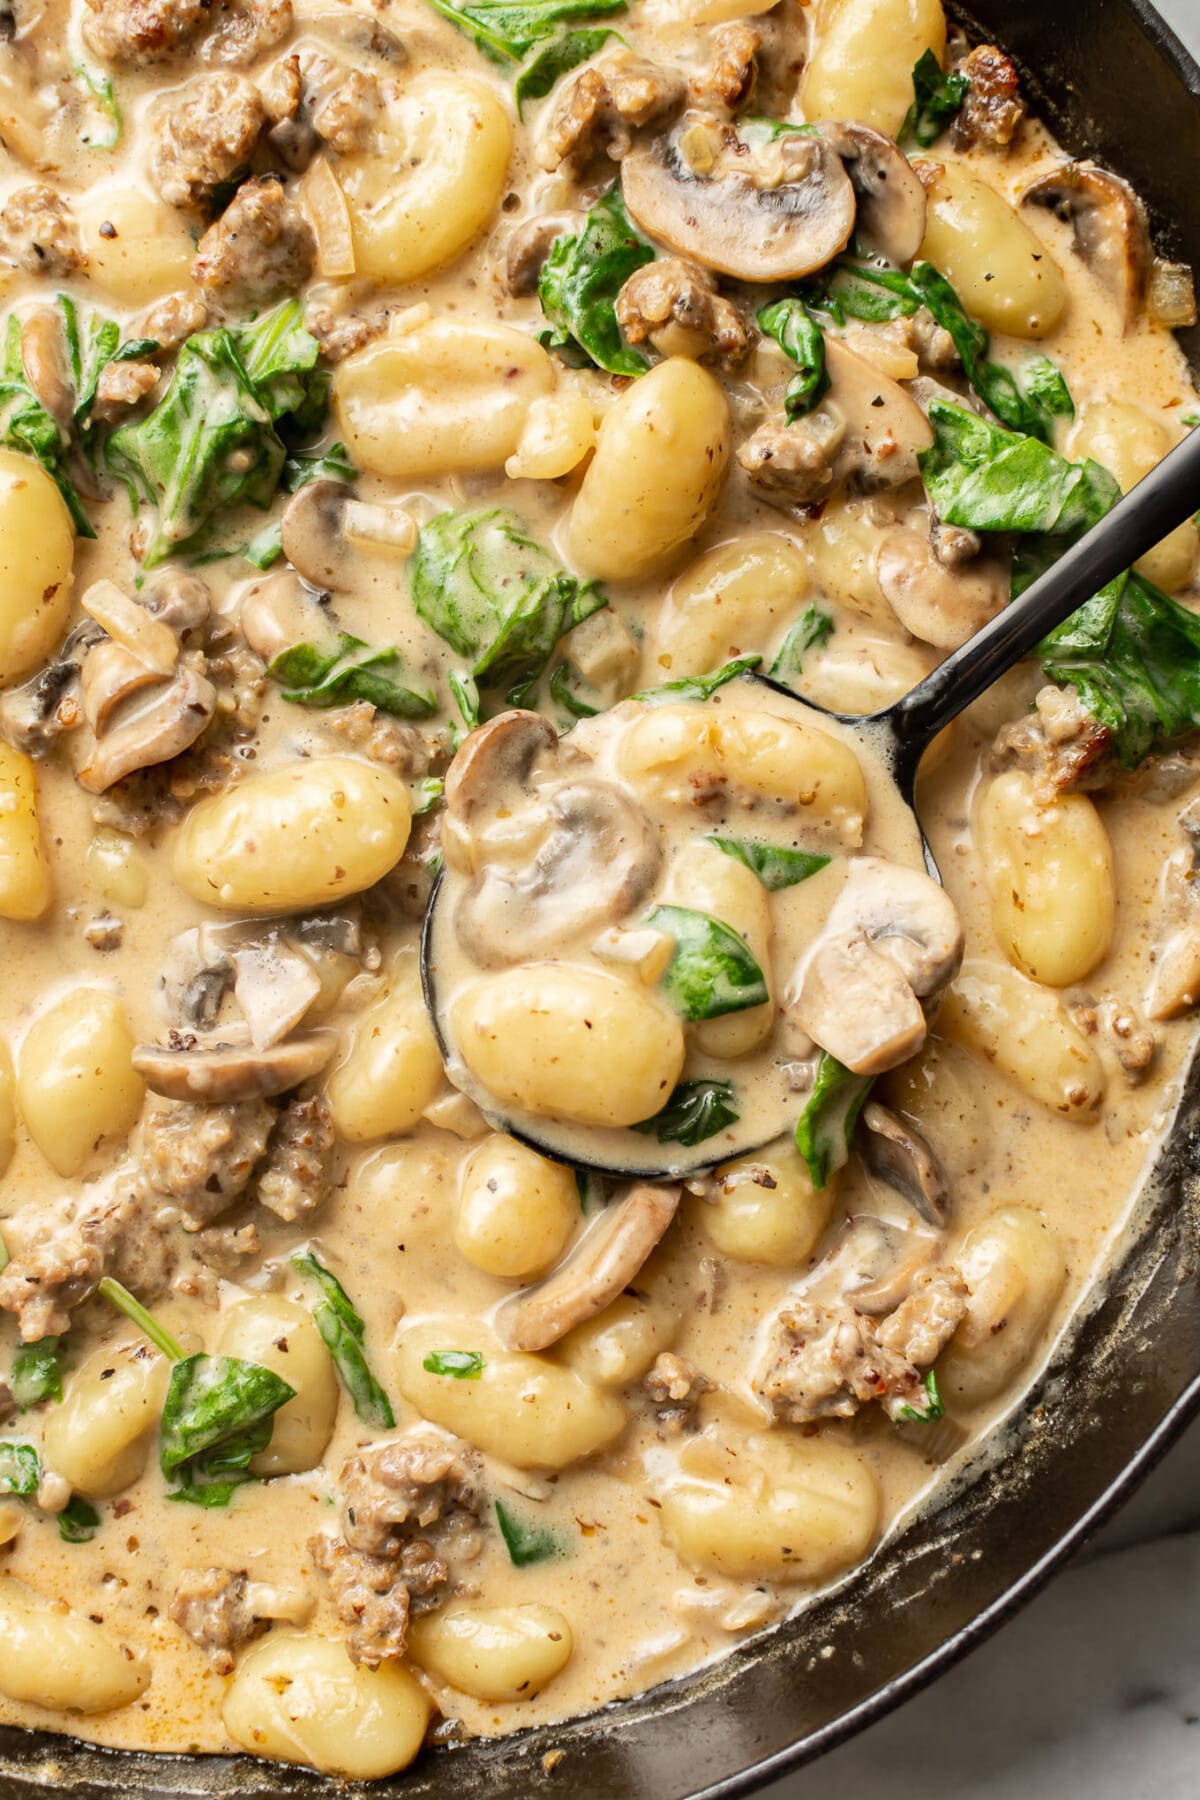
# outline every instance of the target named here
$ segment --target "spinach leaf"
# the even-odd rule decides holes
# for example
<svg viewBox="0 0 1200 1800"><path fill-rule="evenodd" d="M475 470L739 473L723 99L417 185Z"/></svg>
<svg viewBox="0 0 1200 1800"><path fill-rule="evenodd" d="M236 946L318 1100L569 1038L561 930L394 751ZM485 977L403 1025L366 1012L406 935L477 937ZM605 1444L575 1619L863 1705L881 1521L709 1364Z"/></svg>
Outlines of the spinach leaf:
<svg viewBox="0 0 1200 1800"><path fill-rule="evenodd" d="M313 1310L314 1321L351 1399L357 1417L366 1424L391 1430L395 1421L390 1401L368 1366L364 1349L365 1323L338 1280L309 1250L292 1256L292 1265L300 1274L316 1282L324 1296Z"/></svg>
<svg viewBox="0 0 1200 1800"><path fill-rule="evenodd" d="M875 1078L855 1074L826 1052L822 1051L813 1084L796 1127L796 1145L805 1161L815 1188L819 1190L825 1187L831 1174L846 1162L857 1119Z"/></svg>
<svg viewBox="0 0 1200 1800"><path fill-rule="evenodd" d="M560 1546L554 1534L544 1527L524 1525L500 1501L496 1500L495 1509L499 1528L513 1566L524 1567L550 1559L560 1553Z"/></svg>
<svg viewBox="0 0 1200 1800"><path fill-rule="evenodd" d="M481 702L478 687L473 677L463 671L450 671L447 676L447 682L461 717L468 731L475 729L480 721Z"/></svg>
<svg viewBox="0 0 1200 1800"><path fill-rule="evenodd" d="M739 1120L740 1115L736 1108L734 1087L730 1083L713 1079L696 1079L683 1082L676 1087L665 1106L653 1117L635 1125L633 1129L645 1135L655 1135L660 1143L675 1142L692 1147L718 1134Z"/></svg>
<svg viewBox="0 0 1200 1800"><path fill-rule="evenodd" d="M608 39L619 36L610 26L590 29L561 31L531 56L522 68L514 84L514 94L519 118L523 118L524 102L544 98L564 75L597 53Z"/></svg>
<svg viewBox="0 0 1200 1800"><path fill-rule="evenodd" d="M784 407L787 421L791 423L813 410L828 390L830 381L826 366L824 335L800 298L789 297L776 301L759 311L758 322L761 329L776 341L789 359L797 365L797 373L790 379L784 395Z"/></svg>
<svg viewBox="0 0 1200 1800"><path fill-rule="evenodd" d="M827 312L837 325L844 325L848 319L871 323L884 322L916 313L924 303L908 275L879 259L861 261L849 260L836 263L817 281L804 284L801 293L807 307Z"/></svg>
<svg viewBox="0 0 1200 1800"><path fill-rule="evenodd" d="M444 790L444 778L439 776L427 776L414 783L410 793L412 800L412 817L421 817L433 811L442 797Z"/></svg>
<svg viewBox="0 0 1200 1800"><path fill-rule="evenodd" d="M275 1411L293 1397L296 1390L271 1370L241 1359L196 1353L174 1363L162 1413L160 1440L160 1466L165 1477L177 1483L177 1490L168 1497L208 1506L227 1504L237 1486L252 1478L248 1463L271 1442Z"/></svg>
<svg viewBox="0 0 1200 1800"><path fill-rule="evenodd" d="M40 1460L36 1448L30 1444L3 1439L0 1443L0 1495L11 1495L28 1499L36 1494L40 1480Z"/></svg>
<svg viewBox="0 0 1200 1800"><path fill-rule="evenodd" d="M1009 432L948 401L934 399L927 412L936 442L918 457L927 490L940 519L969 529L1041 534L1062 540L1063 548L1102 517L1121 495L1114 477L1094 462L1071 463L1038 439Z"/></svg>
<svg viewBox="0 0 1200 1800"><path fill-rule="evenodd" d="M578 719L596 716L602 709L591 705L579 698L574 689L573 680L575 672L571 663L563 662L557 665L551 674L548 685L550 697L565 709L572 718Z"/></svg>
<svg viewBox="0 0 1200 1800"><path fill-rule="evenodd" d="M22 326L16 315L10 315L6 323L2 361L0 365L0 444L33 457L54 480L68 508L75 530L80 537L93 538L95 534L67 468L68 440L55 419L42 404L26 379L21 352Z"/></svg>
<svg viewBox="0 0 1200 1800"><path fill-rule="evenodd" d="M34 1344L19 1346L15 1354L10 1379L11 1392L18 1409L22 1413L45 1401L62 1401L62 1384L61 1340L57 1337L47 1337Z"/></svg>
<svg viewBox="0 0 1200 1800"><path fill-rule="evenodd" d="M520 705L543 672L559 638L608 603L594 582L581 582L561 569L529 535L523 520L506 509L494 508L470 513L445 512L421 529L412 566L412 595L417 614L470 663L470 676L482 686L507 688L509 703Z"/></svg>
<svg viewBox="0 0 1200 1800"><path fill-rule="evenodd" d="M184 1348L125 1287L113 1277L105 1276L98 1285L97 1292L126 1317L172 1362L181 1362L185 1356Z"/></svg>
<svg viewBox="0 0 1200 1800"><path fill-rule="evenodd" d="M333 641L299 643L279 653L268 666L267 674L280 685L286 701L320 710L366 700L380 711L402 719L426 719L436 714L439 704L431 692L403 687L387 671L400 671L400 652L394 648L375 649L353 636L340 632Z"/></svg>
<svg viewBox="0 0 1200 1800"><path fill-rule="evenodd" d="M70 1544L87 1543L93 1538L100 1524L100 1515L88 1500L78 1494L73 1494L64 1509L58 1515L58 1527L61 1540Z"/></svg>
<svg viewBox="0 0 1200 1800"><path fill-rule="evenodd" d="M769 675L774 679L789 684L801 675L805 655L811 648L818 648L828 641L835 628L832 616L815 605L809 605L799 619L788 631L769 670Z"/></svg>
<svg viewBox="0 0 1200 1800"><path fill-rule="evenodd" d="M939 1391L935 1370L931 1368L927 1372L922 1383L924 1399L914 1404L904 1404L890 1414L895 1422L933 1423L944 1417L945 1407Z"/></svg>
<svg viewBox="0 0 1200 1800"><path fill-rule="evenodd" d="M752 871L768 891L779 891L804 881L828 865L832 858L828 856L750 840L711 835L707 840Z"/></svg>
<svg viewBox="0 0 1200 1800"><path fill-rule="evenodd" d="M624 209L619 182L614 184L590 210L579 235L565 234L556 239L540 272L538 292L543 311L552 329L539 335L544 345L568 362L594 364L612 373L635 377L649 369L649 359L624 342L615 314L615 301L625 281L638 269L655 259L655 251L630 222Z"/></svg>
<svg viewBox="0 0 1200 1800"><path fill-rule="evenodd" d="M94 73L82 62L74 70L75 77L82 82L101 121L100 130L89 135L81 133L81 142L97 149L114 148L121 138L123 127L122 112L115 95L112 79Z"/></svg>
<svg viewBox="0 0 1200 1800"><path fill-rule="evenodd" d="M146 418L119 427L106 442L106 459L110 472L126 482L135 505L140 497L158 508L158 524L142 563L149 570L181 551L201 549L204 530L217 515L242 504L268 508L283 474L287 453L283 435L317 428L328 402L328 382L316 365L320 345L303 327L299 301L287 301L241 331L218 329L194 335L182 345L167 392Z"/></svg>
<svg viewBox="0 0 1200 1800"><path fill-rule="evenodd" d="M430 1352L423 1360L423 1368L428 1372L457 1379L478 1380L486 1363L481 1351L451 1350Z"/></svg>
<svg viewBox="0 0 1200 1800"><path fill-rule="evenodd" d="M925 51L914 67L912 73L914 99L897 136L900 143L911 136L922 149L931 146L961 109L970 85L969 78L957 72L944 72L936 55L931 49Z"/></svg>
<svg viewBox="0 0 1200 1800"><path fill-rule="evenodd" d="M501 65L510 61L520 61L534 44L554 35L566 21L585 20L625 11L626 0L468 0L460 7L447 0L428 0L434 9L470 37L484 54Z"/></svg>
<svg viewBox="0 0 1200 1800"><path fill-rule="evenodd" d="M1039 354L1026 366L1023 375L1025 399L1040 412L1048 429L1055 418L1073 418L1075 414L1073 399L1062 373L1048 357ZM1048 431L1042 435L1050 436Z"/></svg>
<svg viewBox="0 0 1200 1800"><path fill-rule="evenodd" d="M647 925L673 937L676 948L660 982L665 995L681 1016L691 1021L712 1018L765 1003L770 998L762 970L743 939L726 924L701 911L671 905L657 906L646 919Z"/></svg>
<svg viewBox="0 0 1200 1800"><path fill-rule="evenodd" d="M758 668L762 659L758 654L733 660L711 674L704 676L684 677L635 694L632 698L643 703L662 704L678 701L706 701L719 689L735 679Z"/></svg>

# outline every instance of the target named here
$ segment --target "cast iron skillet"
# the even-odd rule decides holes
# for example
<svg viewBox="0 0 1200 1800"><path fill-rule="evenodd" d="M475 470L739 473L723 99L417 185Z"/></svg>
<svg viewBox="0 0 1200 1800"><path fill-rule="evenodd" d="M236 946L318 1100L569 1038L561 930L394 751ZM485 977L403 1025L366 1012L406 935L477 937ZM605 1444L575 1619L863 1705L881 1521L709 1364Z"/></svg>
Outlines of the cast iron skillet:
<svg viewBox="0 0 1200 1800"><path fill-rule="evenodd" d="M981 1451L956 1487L797 1620L742 1646L716 1668L580 1720L509 1739L432 1751L405 1775L356 1791L385 1800L530 1800L557 1795L569 1800L730 1800L819 1755L907 1698L982 1640L1032 1595L1146 1474L1200 1405L1200 1081L1194 1066L1172 1131L1105 1283L1027 1401L1012 1431ZM1005 48L1023 64L1028 95L1072 153L1095 155L1129 178L1149 205L1159 250L1200 267L1200 204L1193 189L1200 162L1200 71L1144 0L974 0L968 29ZM263 1800L346 1793L346 1784L247 1758L166 1757L99 1751L60 1737L0 1729L0 1800L28 1800L48 1790L102 1800L133 1794L152 1800L234 1795ZM1200 332L1191 333L1187 351L1200 369ZM1066 1167L1046 1179L1072 1180Z"/></svg>

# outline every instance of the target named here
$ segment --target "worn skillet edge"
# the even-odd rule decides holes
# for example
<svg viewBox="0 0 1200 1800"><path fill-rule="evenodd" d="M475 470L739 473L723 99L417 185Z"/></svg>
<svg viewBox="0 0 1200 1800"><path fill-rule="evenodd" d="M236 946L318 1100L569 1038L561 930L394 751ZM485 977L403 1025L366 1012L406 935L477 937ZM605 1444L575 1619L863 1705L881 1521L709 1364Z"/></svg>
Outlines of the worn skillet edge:
<svg viewBox="0 0 1200 1800"><path fill-rule="evenodd" d="M964 1483L951 1498L932 1541L913 1550L910 1524L837 1590L792 1623L745 1645L719 1666L568 1724L435 1755L398 1780L352 1788L302 1770L245 1758L168 1756L106 1750L44 1732L0 1729L0 1800L25 1800L47 1791L103 1800L123 1792L157 1800L223 1795L269 1800L347 1792L408 1800L523 1800L532 1793L584 1794L593 1800L734 1800L813 1760L902 1704L974 1649L1028 1602L1144 1479L1200 1409L1200 1219L1200 1094L1194 1062L1168 1139L1124 1244L1125 1256L1038 1384L1022 1416L1080 1407L1092 1408L1075 1444L1048 1450L1045 1430L1035 1431L986 1507L992 1516L1036 1508L1049 1461L1069 1492L1048 1497L1070 1520L1051 1530L1028 1565L997 1581L977 1605L967 1596L953 1608L963 1616L935 1641L842 1705L827 1690L853 1672L835 1655L828 1664L804 1653L826 1624L832 1632L865 1599L882 1634L896 1628L898 1605L924 1598L936 1584L920 1573L921 1556L951 1560ZM1091 118L1109 116L1091 96L1072 106L1075 78L1047 38L1068 27L1076 8L1066 0L1048 21L1045 0L977 0L970 13L950 7L979 36L995 35L1018 58L1049 72L1030 84L1043 114L1073 149L1092 149ZM1081 17L1093 44L1104 34L1100 11L1140 48L1172 93L1175 114L1200 97L1200 68L1147 0L1100 0ZM1145 163L1105 132L1100 154L1141 186L1170 248L1200 263L1200 216L1185 230L1150 177L1161 156L1162 117L1157 115L1146 140ZM1123 1349L1128 1366L1139 1353L1154 1366L1149 1377L1127 1382L1120 1411L1104 1385ZM1105 1474L1098 1486L1087 1478L1096 1436L1121 1430L1128 1436L1117 1449L1105 1440ZM1154 1384L1149 1428L1128 1424ZM559 1747L567 1753L557 1775L543 1773L542 1756ZM781 1744L772 1726L782 1710L798 1735ZM826 1716L804 1729L798 1716L802 1698ZM746 1679L758 1682L755 1719L747 1718ZM975 1488L991 1481L991 1457L976 1463ZM1200 336L1183 334L1194 364L1200 364ZM1128 105L1130 76L1122 57L1115 56ZM1012 1553L999 1531L995 1561ZM903 1592L915 1567L919 1586Z"/></svg>

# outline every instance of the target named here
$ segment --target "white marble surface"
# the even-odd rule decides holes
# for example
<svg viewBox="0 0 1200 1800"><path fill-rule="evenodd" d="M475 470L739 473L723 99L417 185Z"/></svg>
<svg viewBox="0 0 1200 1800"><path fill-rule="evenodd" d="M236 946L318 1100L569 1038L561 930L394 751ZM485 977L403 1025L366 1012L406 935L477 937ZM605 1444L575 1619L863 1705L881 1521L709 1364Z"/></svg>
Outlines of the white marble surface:
<svg viewBox="0 0 1200 1800"><path fill-rule="evenodd" d="M1200 1795L1200 1426L1198 1422L1106 1530L1037 1600L971 1657L891 1716L812 1766L764 1790L764 1800L1150 1800L1196 1800ZM1158 0L1160 10L1200 58L1200 0Z"/></svg>

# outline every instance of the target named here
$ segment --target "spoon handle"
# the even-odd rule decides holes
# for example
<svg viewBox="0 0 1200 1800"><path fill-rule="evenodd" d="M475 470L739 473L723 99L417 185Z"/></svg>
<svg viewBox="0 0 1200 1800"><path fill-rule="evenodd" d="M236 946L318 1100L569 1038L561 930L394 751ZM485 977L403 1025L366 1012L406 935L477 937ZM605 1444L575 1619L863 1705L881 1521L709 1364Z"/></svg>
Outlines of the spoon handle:
<svg viewBox="0 0 1200 1800"><path fill-rule="evenodd" d="M891 726L900 759L909 775L932 738L1012 666L1033 651L1046 634L1200 508L1200 429L1196 429L1024 592L879 719Z"/></svg>

